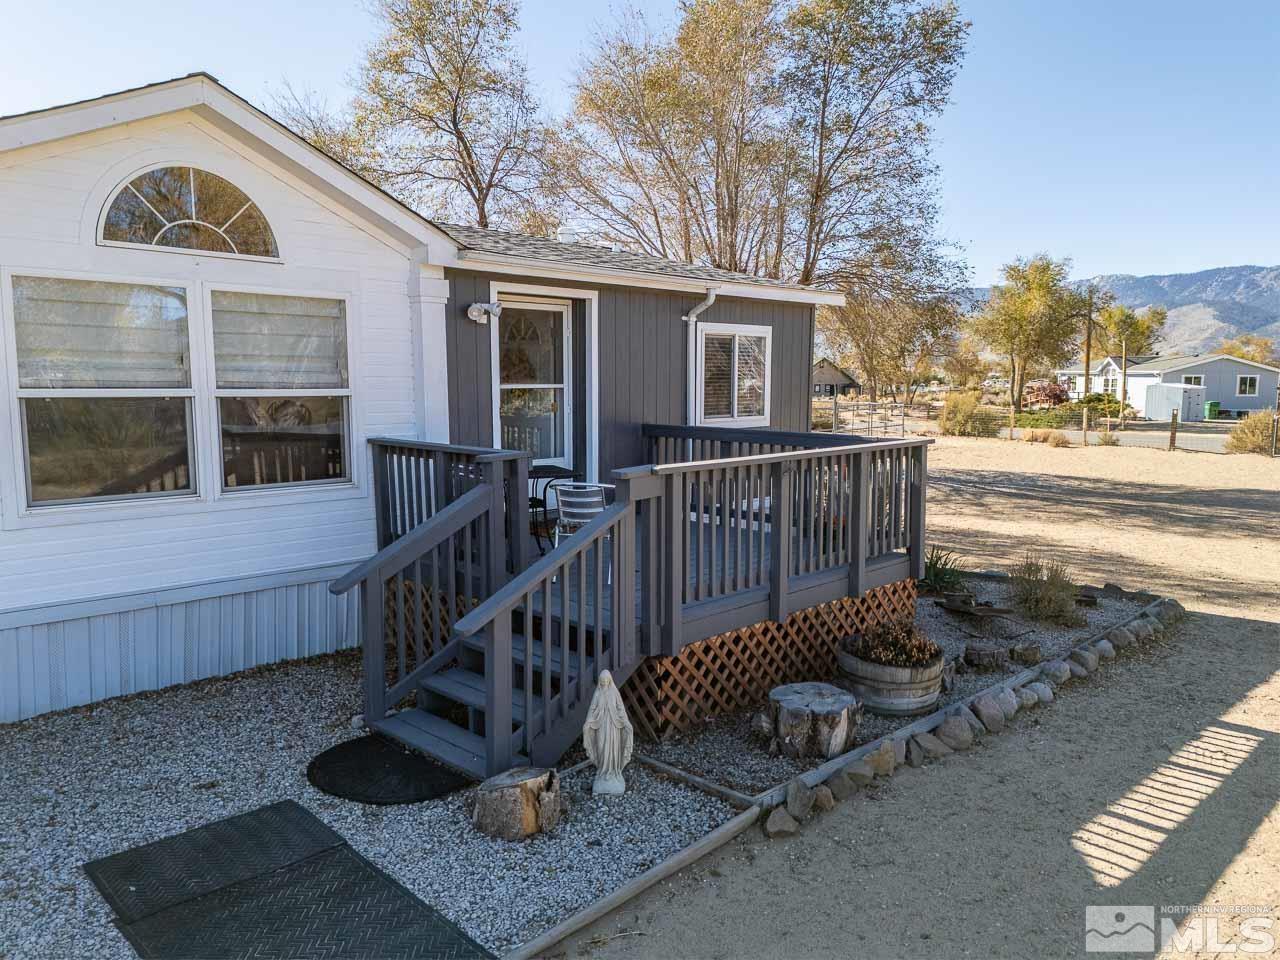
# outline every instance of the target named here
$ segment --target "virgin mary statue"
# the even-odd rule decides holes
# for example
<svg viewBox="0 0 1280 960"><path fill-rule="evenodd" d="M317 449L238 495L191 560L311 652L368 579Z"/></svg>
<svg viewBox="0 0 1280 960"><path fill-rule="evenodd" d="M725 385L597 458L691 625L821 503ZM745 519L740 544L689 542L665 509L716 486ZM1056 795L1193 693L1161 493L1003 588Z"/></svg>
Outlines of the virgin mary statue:
<svg viewBox="0 0 1280 960"><path fill-rule="evenodd" d="M626 790L622 770L631 760L633 745L633 730L619 692L612 679L611 673L607 670L601 672L583 729L584 746L589 759L598 770L593 785L593 794L621 795Z"/></svg>

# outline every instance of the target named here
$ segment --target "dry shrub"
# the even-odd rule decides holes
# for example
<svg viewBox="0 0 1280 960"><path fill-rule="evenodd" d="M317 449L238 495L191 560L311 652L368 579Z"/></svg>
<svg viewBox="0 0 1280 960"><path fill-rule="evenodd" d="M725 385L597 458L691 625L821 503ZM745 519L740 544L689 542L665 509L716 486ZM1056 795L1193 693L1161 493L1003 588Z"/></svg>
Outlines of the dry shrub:
<svg viewBox="0 0 1280 960"><path fill-rule="evenodd" d="M1071 626L1081 625L1086 621L1075 605L1077 589L1070 579L1068 567L1058 560L1048 559L1036 553L1029 553L1011 570L1011 582L1014 602L1023 613L1036 620Z"/></svg>
<svg viewBox="0 0 1280 960"><path fill-rule="evenodd" d="M1271 452L1271 441L1273 426L1273 414L1268 411L1259 411L1251 414L1233 426L1227 440L1226 449L1228 453L1255 453L1269 456Z"/></svg>
<svg viewBox="0 0 1280 960"><path fill-rule="evenodd" d="M1118 436L1109 430L1098 434L1097 445L1104 446L1119 446L1120 442Z"/></svg>
<svg viewBox="0 0 1280 960"><path fill-rule="evenodd" d="M882 622L845 642L845 650L854 656L866 661L888 666L910 667L927 665L942 655L941 648L926 636L912 616Z"/></svg>
<svg viewBox="0 0 1280 960"><path fill-rule="evenodd" d="M973 393L959 393L948 396L939 415L939 427L942 434L954 436L983 437L993 437L999 434L999 425L995 423L990 413L981 409L978 395Z"/></svg>
<svg viewBox="0 0 1280 960"><path fill-rule="evenodd" d="M1061 431L1053 430L1055 431L1048 431L1048 435L1045 440L1048 446L1055 448L1066 448L1071 446L1070 439Z"/></svg>
<svg viewBox="0 0 1280 960"><path fill-rule="evenodd" d="M1043 442L1046 431L1038 429L1028 429L1023 432L1022 437L1023 441L1029 443L1038 443Z"/></svg>

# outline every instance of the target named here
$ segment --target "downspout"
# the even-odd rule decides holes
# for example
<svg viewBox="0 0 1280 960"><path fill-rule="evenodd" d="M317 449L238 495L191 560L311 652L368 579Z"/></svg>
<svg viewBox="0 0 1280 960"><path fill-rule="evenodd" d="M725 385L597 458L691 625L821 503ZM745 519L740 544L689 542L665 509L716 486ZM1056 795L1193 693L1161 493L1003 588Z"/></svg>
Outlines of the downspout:
<svg viewBox="0 0 1280 960"><path fill-rule="evenodd" d="M696 412L696 398L695 391L697 382L696 369L697 356L696 345L696 334L697 318L716 302L718 288L709 287L703 300L682 317L686 325L687 343L687 402L686 423L691 426L695 424Z"/></svg>

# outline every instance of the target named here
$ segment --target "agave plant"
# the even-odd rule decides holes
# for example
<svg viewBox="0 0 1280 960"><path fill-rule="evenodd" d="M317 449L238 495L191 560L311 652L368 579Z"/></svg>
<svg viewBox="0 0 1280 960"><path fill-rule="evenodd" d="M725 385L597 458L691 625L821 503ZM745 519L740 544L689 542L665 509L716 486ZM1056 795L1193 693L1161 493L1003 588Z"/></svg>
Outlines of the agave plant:
<svg viewBox="0 0 1280 960"><path fill-rule="evenodd" d="M936 594L955 593L963 587L963 562L953 553L935 545L929 549L925 559L925 575L919 582L927 592Z"/></svg>

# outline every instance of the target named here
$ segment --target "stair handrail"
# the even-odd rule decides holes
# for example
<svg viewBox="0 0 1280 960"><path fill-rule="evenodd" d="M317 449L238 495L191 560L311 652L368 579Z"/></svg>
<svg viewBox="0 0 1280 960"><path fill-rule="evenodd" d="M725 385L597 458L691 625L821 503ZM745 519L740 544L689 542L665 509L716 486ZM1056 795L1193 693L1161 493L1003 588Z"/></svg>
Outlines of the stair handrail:
<svg viewBox="0 0 1280 960"><path fill-rule="evenodd" d="M565 562L585 550L595 540L595 535L613 525L632 508L631 502L620 502L609 506L595 518L580 528L524 571L508 581L506 585L473 609L454 624L453 631L458 637L469 637L478 632L503 613L513 610L531 590L539 586Z"/></svg>
<svg viewBox="0 0 1280 960"><path fill-rule="evenodd" d="M473 488L429 519L332 582L328 588L333 595L344 594L368 578L388 568L395 570L403 568L407 562L438 545L446 538L483 514L490 504L493 492L488 484L482 484Z"/></svg>

